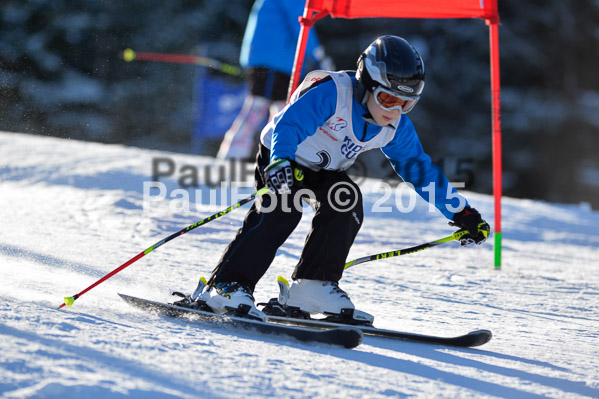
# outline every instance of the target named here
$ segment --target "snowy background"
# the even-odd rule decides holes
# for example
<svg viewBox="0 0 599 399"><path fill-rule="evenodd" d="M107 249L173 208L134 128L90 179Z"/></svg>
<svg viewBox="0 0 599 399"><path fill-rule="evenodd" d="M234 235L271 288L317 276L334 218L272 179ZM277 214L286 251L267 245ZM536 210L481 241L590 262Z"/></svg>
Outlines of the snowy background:
<svg viewBox="0 0 599 399"><path fill-rule="evenodd" d="M430 334L453 335L484 327L493 331L494 340L477 349L460 349L366 337L363 344L352 350L293 342L163 318L128 307L116 294L120 292L161 301L170 300L170 290L192 291L199 277L208 275L243 219L247 206L166 244L81 297L70 310L56 310L66 296L72 296L162 238L229 205L209 203L206 186L185 190L193 203L189 211L175 195L181 188L176 177L164 180L168 198L144 208L143 183L151 181L152 158L169 157L177 166L194 165L201 171L216 165L212 158L12 133L0 133L0 396L8 398L122 397L141 398L313 397L318 398L457 398L501 397L506 398L599 398L599 213L584 206L561 205L529 200L504 198L504 253L502 270L494 270L491 243L471 249L451 243L419 253L360 265L347 270L341 282L359 308L375 315L375 326ZM412 213L399 212L393 195L382 203L383 194L373 179L362 182L367 217L349 258L407 247L448 235L453 231L439 213L428 213L428 205L419 199ZM277 296L276 275L290 276L309 227L311 212L306 210L304 219L285 245L255 292L258 301ZM492 197L465 192L471 202L492 223ZM390 207L393 212L374 212L374 205ZM406 205L410 195L399 198Z"/></svg>

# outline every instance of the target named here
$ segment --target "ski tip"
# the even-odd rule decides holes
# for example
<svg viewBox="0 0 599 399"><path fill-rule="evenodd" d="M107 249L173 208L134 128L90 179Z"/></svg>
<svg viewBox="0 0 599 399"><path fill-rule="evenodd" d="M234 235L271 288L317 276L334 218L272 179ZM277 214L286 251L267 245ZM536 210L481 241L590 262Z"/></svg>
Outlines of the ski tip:
<svg viewBox="0 0 599 399"><path fill-rule="evenodd" d="M482 330L476 330L469 333L468 335L484 335L489 337L490 338L492 337L492 333L490 330L484 329L480 329Z"/></svg>
<svg viewBox="0 0 599 399"><path fill-rule="evenodd" d="M466 335L476 339L469 346L473 347L482 345L488 342L492 339L493 334L490 330L482 329L483 330L478 330L470 332L470 333Z"/></svg>
<svg viewBox="0 0 599 399"><path fill-rule="evenodd" d="M207 281L205 277L201 276L199 280L205 285L207 285Z"/></svg>

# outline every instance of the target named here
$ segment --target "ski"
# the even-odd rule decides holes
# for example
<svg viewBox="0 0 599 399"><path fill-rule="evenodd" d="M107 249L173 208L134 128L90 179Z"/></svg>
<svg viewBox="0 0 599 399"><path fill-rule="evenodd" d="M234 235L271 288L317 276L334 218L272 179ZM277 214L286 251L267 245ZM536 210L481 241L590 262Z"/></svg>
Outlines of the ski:
<svg viewBox="0 0 599 399"><path fill-rule="evenodd" d="M474 347L482 345L490 341L492 337L491 331L487 330L476 330L460 336L447 337L434 335L429 335L407 332L377 328L377 327L361 325L352 325L350 326L361 330L364 335L376 337L386 338L416 342L461 347ZM280 316L269 316L269 321L286 325L319 328L337 328L343 324L313 319L303 319Z"/></svg>
<svg viewBox="0 0 599 399"><path fill-rule="evenodd" d="M243 317L217 314L205 311L177 306L173 304L163 303L135 297L119 293L118 295L129 304L138 308L176 318L184 318L212 323L216 325L237 328L257 332L262 334L293 338L303 342L321 343L340 346L347 348L354 348L362 342L363 333L359 329L353 326L338 325L334 326L297 326L261 321Z"/></svg>
<svg viewBox="0 0 599 399"><path fill-rule="evenodd" d="M482 345L490 341L493 336L490 330L475 330L463 335L450 337L423 334L378 328L372 325L374 317L366 313L353 309L342 309L339 314L330 314L321 319L313 319L310 314L295 307L285 305L289 296L289 282L281 275L277 279L279 287L279 298L271 298L267 303L259 303L258 306L263 306L262 310L271 322L305 327L332 328L337 328L341 325L349 325L358 329L365 335L376 337L458 347L474 347Z"/></svg>

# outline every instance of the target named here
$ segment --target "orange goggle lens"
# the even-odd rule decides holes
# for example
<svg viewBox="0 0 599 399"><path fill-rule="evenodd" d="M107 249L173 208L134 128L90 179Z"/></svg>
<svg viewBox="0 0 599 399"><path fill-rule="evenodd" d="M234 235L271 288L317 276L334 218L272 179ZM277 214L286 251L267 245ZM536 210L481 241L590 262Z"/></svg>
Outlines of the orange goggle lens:
<svg viewBox="0 0 599 399"><path fill-rule="evenodd" d="M408 101L395 96L390 94L386 92L380 91L377 95L377 99L379 104L385 108L389 108L393 107L400 106L404 107Z"/></svg>
<svg viewBox="0 0 599 399"><path fill-rule="evenodd" d="M399 109L401 113L406 113L410 111L414 106L418 100L418 97L415 98L411 97L399 96L379 86L374 92L375 100L378 105L385 109L390 110Z"/></svg>

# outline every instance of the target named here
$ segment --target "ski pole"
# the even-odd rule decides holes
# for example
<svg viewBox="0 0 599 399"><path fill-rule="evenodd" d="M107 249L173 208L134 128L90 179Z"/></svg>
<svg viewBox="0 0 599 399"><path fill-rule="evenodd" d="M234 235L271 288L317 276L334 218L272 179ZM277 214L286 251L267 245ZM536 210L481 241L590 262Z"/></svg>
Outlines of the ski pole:
<svg viewBox="0 0 599 399"><path fill-rule="evenodd" d="M130 62L135 60L142 61L152 61L172 63L181 63L198 65L208 67L233 76L240 77L244 74L239 67L206 57L180 54L155 53L153 52L137 52L129 48L128 48L119 54L125 61Z"/></svg>
<svg viewBox="0 0 599 399"><path fill-rule="evenodd" d="M149 253L166 243L192 230L229 213L245 204L250 202L258 196L260 196L268 192L268 188L263 187L248 197L223 210L186 227L161 240L135 256L94 283L82 291L70 297L64 297L64 303L59 306L58 309L62 308L66 305L71 308L76 299L101 283L111 277Z"/></svg>
<svg viewBox="0 0 599 399"><path fill-rule="evenodd" d="M459 241L462 236L468 234L468 230L460 230L455 232L451 235L437 240L412 247L388 252L365 256L346 263L344 269L346 269L362 263L377 260L418 252L430 248L455 240Z"/></svg>

